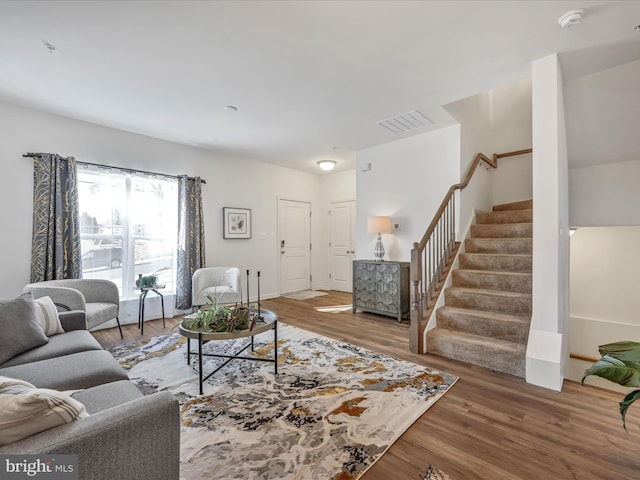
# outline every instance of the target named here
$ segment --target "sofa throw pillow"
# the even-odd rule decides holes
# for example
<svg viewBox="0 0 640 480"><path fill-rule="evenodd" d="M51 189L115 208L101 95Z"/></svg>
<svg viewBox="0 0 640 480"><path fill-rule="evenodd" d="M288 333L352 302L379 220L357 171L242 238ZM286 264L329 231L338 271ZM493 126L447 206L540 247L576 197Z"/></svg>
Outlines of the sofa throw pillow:
<svg viewBox="0 0 640 480"><path fill-rule="evenodd" d="M27 382L21 380L0 376L0 447L49 429L88 416L84 405L71 397L67 393L49 389L40 389Z"/></svg>
<svg viewBox="0 0 640 480"><path fill-rule="evenodd" d="M64 333L64 331L59 318L58 311L52 299L48 296L44 296L34 300L38 308L36 308L36 312L39 322L45 333L49 337L57 334Z"/></svg>
<svg viewBox="0 0 640 480"><path fill-rule="evenodd" d="M26 351L44 344L48 342L48 338L45 334L41 326L36 313L36 305L31 293L25 293L12 300L0 301L0 365L15 356Z"/></svg>

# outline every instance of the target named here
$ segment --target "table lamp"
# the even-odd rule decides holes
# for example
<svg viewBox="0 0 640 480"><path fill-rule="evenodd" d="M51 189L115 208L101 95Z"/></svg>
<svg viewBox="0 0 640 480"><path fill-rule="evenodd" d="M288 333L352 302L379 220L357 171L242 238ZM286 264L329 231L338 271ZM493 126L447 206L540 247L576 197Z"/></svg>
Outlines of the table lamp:
<svg viewBox="0 0 640 480"><path fill-rule="evenodd" d="M381 236L382 233L391 233L391 221L389 216L375 216L368 218L368 234L377 234L377 241L374 250L374 256L376 261L382 261L385 253L384 247L382 243Z"/></svg>

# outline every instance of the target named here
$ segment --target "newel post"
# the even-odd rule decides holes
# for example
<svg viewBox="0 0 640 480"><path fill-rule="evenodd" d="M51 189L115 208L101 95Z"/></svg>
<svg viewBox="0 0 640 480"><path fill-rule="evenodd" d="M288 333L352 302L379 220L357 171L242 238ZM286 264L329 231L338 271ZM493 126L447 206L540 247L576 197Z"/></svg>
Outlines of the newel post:
<svg viewBox="0 0 640 480"><path fill-rule="evenodd" d="M422 255L417 242L413 244L411 252L410 277L412 288L412 301L410 315L409 340L409 347L411 352L416 353L424 353L422 328L423 318L423 303L422 294L420 290L422 279L422 271L420 257Z"/></svg>

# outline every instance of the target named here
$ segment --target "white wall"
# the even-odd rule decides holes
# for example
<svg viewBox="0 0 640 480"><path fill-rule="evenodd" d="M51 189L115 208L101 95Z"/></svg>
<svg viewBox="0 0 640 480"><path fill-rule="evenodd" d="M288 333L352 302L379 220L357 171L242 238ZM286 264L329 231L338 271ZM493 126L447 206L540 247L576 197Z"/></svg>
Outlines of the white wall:
<svg viewBox="0 0 640 480"><path fill-rule="evenodd" d="M635 183L640 176L640 161L630 161L569 169L570 224L579 228L571 237L571 272L570 353L599 359L598 345L624 340L640 341L640 320L637 301L640 283L638 272L640 268L640 209L633 207L640 204L640 191ZM566 372L567 378L580 382L584 372L593 363L570 358ZM629 392L629 389L597 377L588 377L586 383L617 391Z"/></svg>
<svg viewBox="0 0 640 480"><path fill-rule="evenodd" d="M532 90L531 79L526 79L499 88L490 92L493 107L491 116L493 153L502 153L530 148L532 144ZM533 199L532 155L528 154L505 158L498 160L498 168L492 171L492 204L495 205L524 200Z"/></svg>
<svg viewBox="0 0 640 480"><path fill-rule="evenodd" d="M482 153L490 157L493 153L491 125L488 118L491 100L488 94L480 94L459 101L446 106L446 110L460 122L460 170L459 177L454 183L462 182L477 154ZM476 171L469 184L465 189L456 193L457 227L458 239L473 217L475 210L489 210L492 204L491 191L491 174L485 164L481 164Z"/></svg>
<svg viewBox="0 0 640 480"><path fill-rule="evenodd" d="M640 160L635 161L619 162L570 169L569 174L570 208L570 226L611 226L640 225L640 195L638 184L640 177Z"/></svg>
<svg viewBox="0 0 640 480"><path fill-rule="evenodd" d="M328 212L329 204L335 202L356 200L356 169L342 172L333 173L328 175L320 176L322 199Z"/></svg>
<svg viewBox="0 0 640 480"><path fill-rule="evenodd" d="M498 168L492 171L492 204L496 205L518 201L533 199L533 193L532 164L533 154L526 154L517 156L500 159L498 161ZM531 145L531 140L529 139L528 143L522 142L523 149ZM512 151L514 150L500 150L501 152ZM529 137L531 134L531 130L529 130Z"/></svg>
<svg viewBox="0 0 640 480"><path fill-rule="evenodd" d="M449 104L444 108L461 123L461 177L465 176L470 165L477 153L481 152L490 157L495 153L501 153L529 148L532 143L531 102L531 80L525 79ZM493 205L528 199L532 199L532 179L531 154L498 160L498 169L487 169L487 165L481 164L468 187L461 192L460 213L460 224L463 228L468 224L475 210L489 210Z"/></svg>
<svg viewBox="0 0 640 480"><path fill-rule="evenodd" d="M0 253L0 286L3 298L11 298L21 292L23 286L29 282L32 214L33 161L21 157L25 152L49 152L75 156L78 160L170 174L200 175L208 182L203 188L207 265L229 264L253 271L260 270L262 275L261 292L265 297L278 294L277 197L310 201L312 205L312 240L315 246L312 255L312 273L319 278L326 277L326 245L321 234L326 228L326 200L321 192L322 183L333 185L319 176L257 162L224 158L208 151L95 125L37 111L0 103L0 130L2 134L0 158L3 174L0 178L0 221L3 231ZM223 206L247 207L253 210L253 238L249 240L222 240L222 210ZM344 176L332 189L336 191L349 184L349 174ZM352 187L346 196L354 194Z"/></svg>
<svg viewBox="0 0 640 480"><path fill-rule="evenodd" d="M561 391L568 346L569 286L568 166L567 158L561 71L556 54L532 62L533 138L533 199L534 203L533 262L533 308L527 355L526 382Z"/></svg>
<svg viewBox="0 0 640 480"><path fill-rule="evenodd" d="M640 290L640 278L637 267L640 263L640 225L631 227L601 227L579 228L571 238L571 316L604 320L616 323L624 323L640 327L640 318L637 301ZM589 352L595 355L597 350Z"/></svg>
<svg viewBox="0 0 640 480"><path fill-rule="evenodd" d="M356 250L358 259L372 259L376 236L367 234L367 219L371 216L387 215L401 225L401 229L382 236L386 252L385 260L409 261L413 243L420 240L450 186L459 181L460 129L457 125L362 150L357 153L357 208L357 235ZM370 163L371 169L365 170Z"/></svg>
<svg viewBox="0 0 640 480"><path fill-rule="evenodd" d="M590 227L578 229L571 237L571 296L570 349L571 353L594 358L600 358L597 346L622 340L640 342L640 319L637 300L640 289L640 278L637 273L640 263L640 225L631 227ZM591 366L590 362L571 359L566 377L580 382L585 369ZM618 389L614 383L590 377L587 382L591 384L597 384L606 388Z"/></svg>

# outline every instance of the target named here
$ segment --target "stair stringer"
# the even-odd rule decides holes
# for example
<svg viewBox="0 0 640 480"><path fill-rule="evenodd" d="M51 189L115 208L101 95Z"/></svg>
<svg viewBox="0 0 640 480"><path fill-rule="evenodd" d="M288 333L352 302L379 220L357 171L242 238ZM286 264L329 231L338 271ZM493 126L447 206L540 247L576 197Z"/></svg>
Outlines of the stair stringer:
<svg viewBox="0 0 640 480"><path fill-rule="evenodd" d="M465 242L460 240L470 238L471 232L471 226L476 222L476 212L483 210L475 209L473 213L470 217L463 231L456 241L460 241L460 246L452 262L452 266L449 270L443 285L439 292L434 305L429 311L426 328L424 329L423 336L424 353L428 352L427 343L427 335L429 331L437 327L436 311L445 304L445 298L444 293L447 288L452 286L452 279L453 271L459 268L459 254L465 252Z"/></svg>

